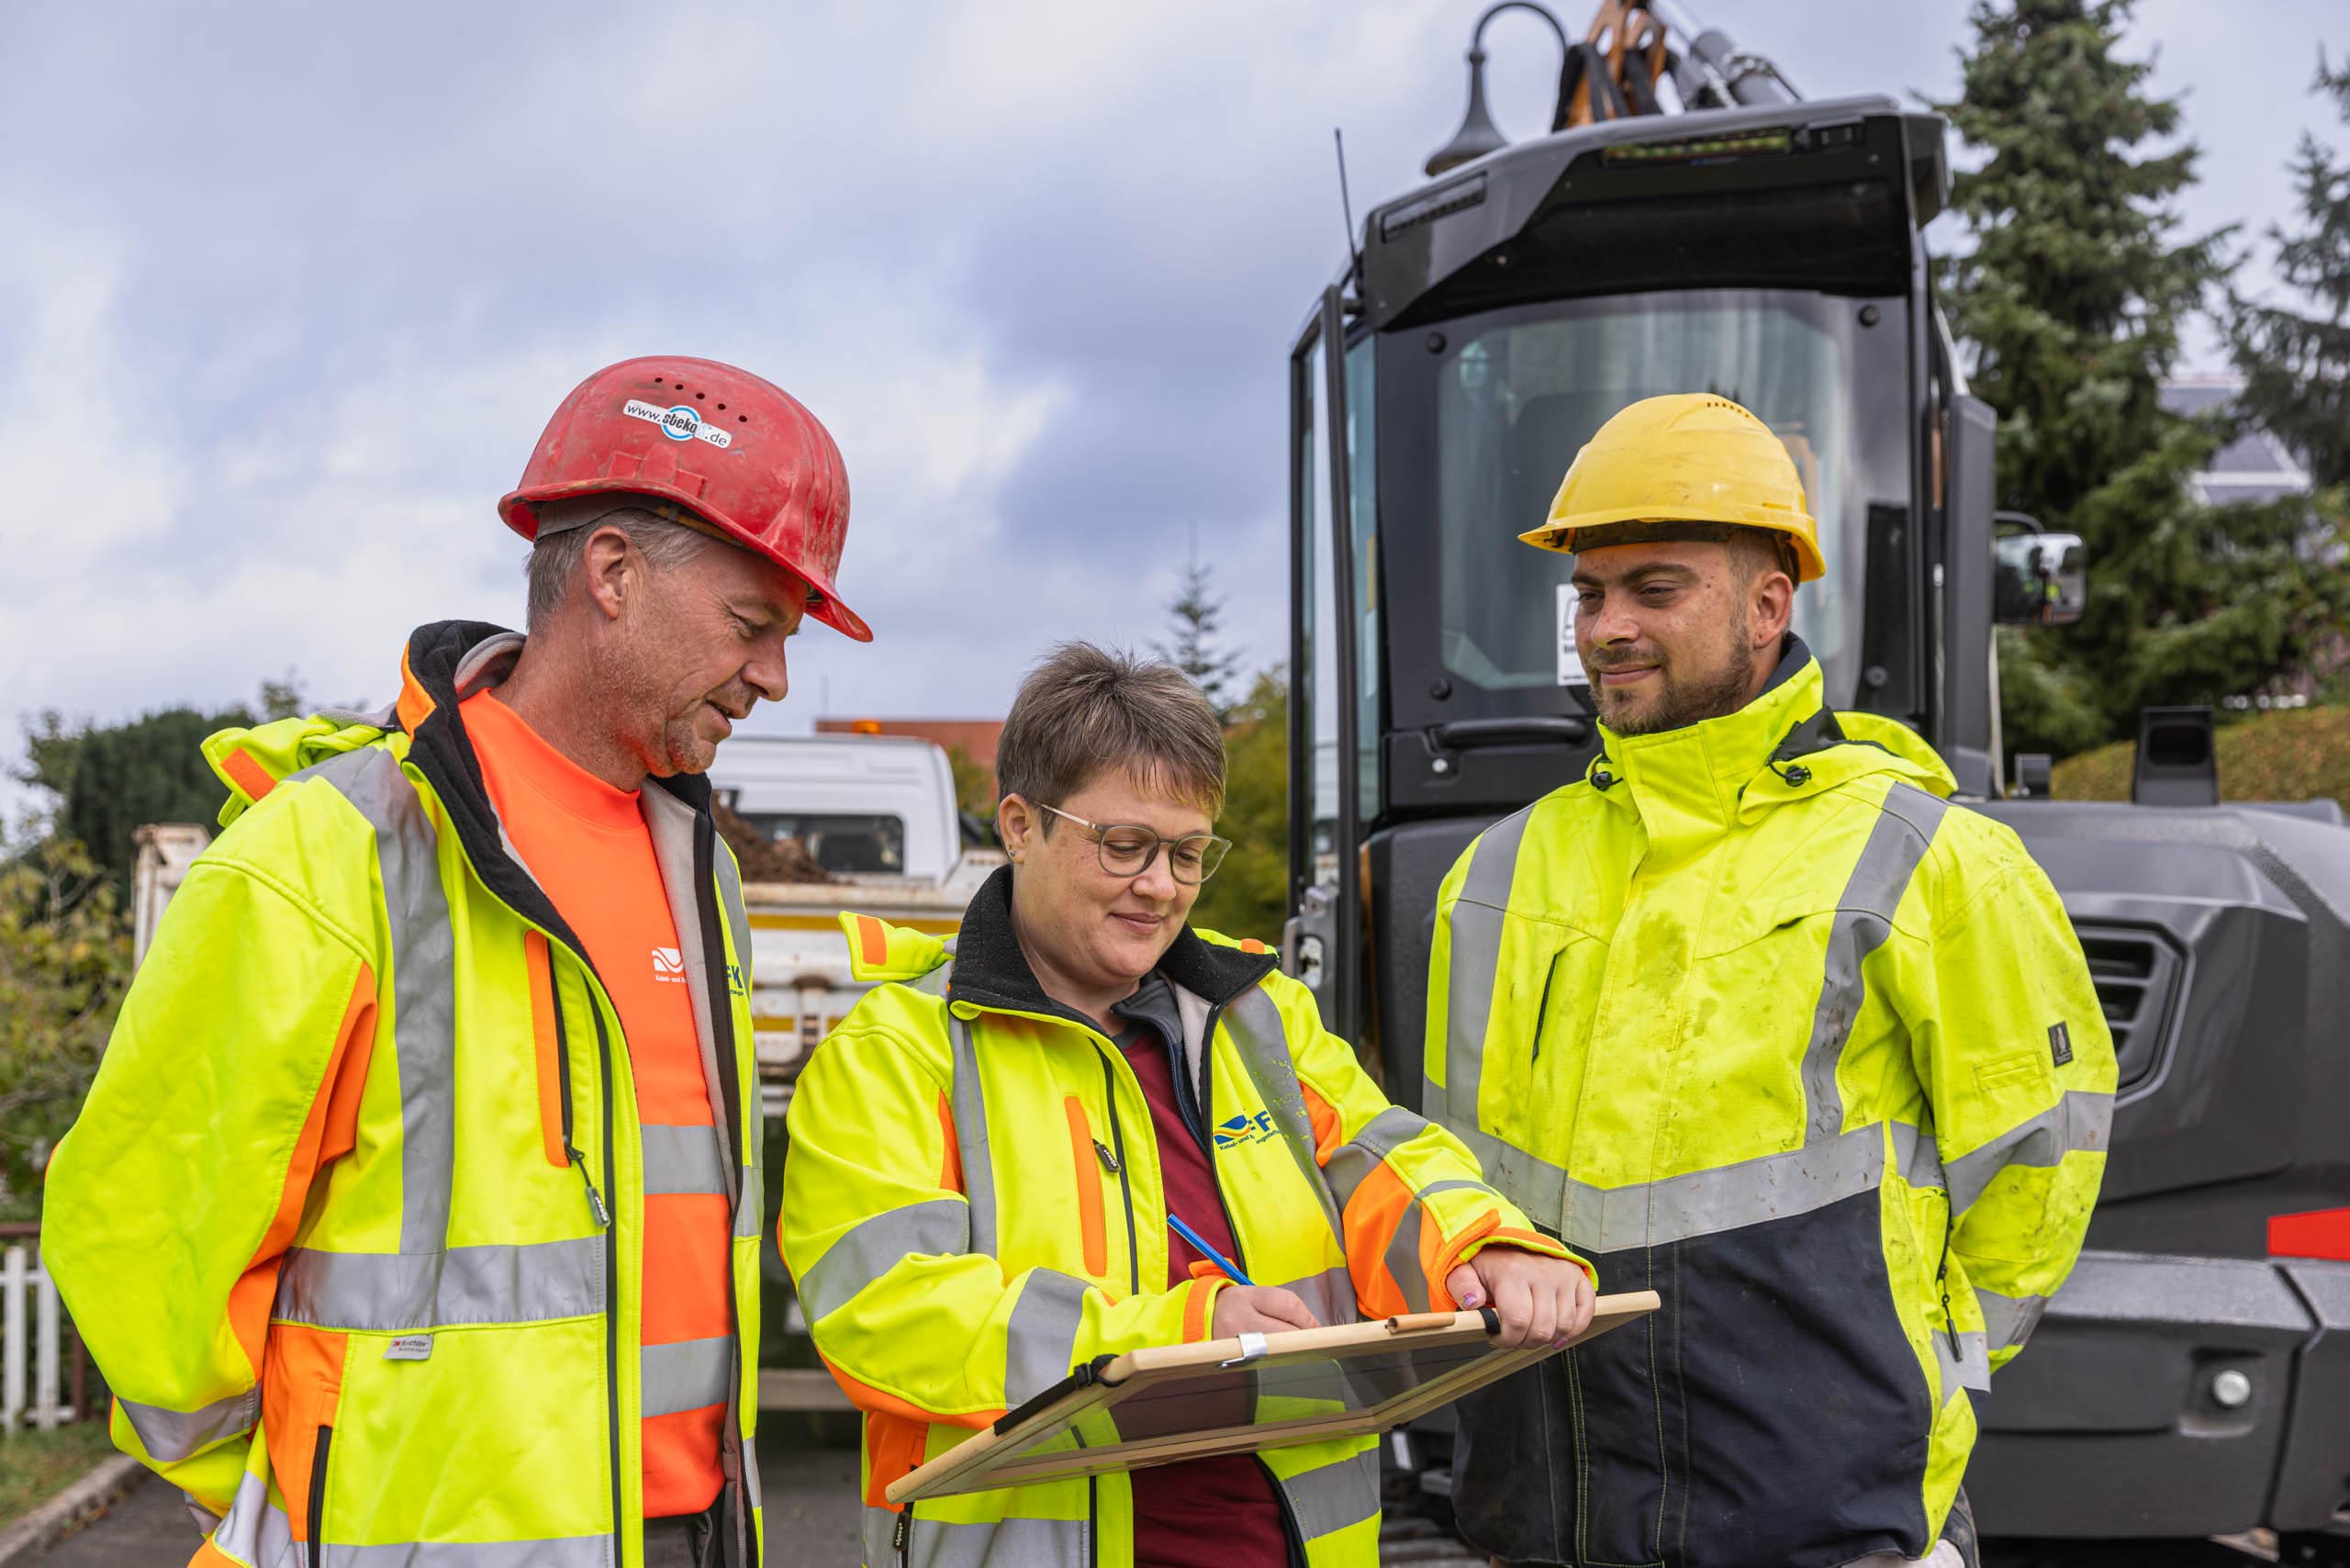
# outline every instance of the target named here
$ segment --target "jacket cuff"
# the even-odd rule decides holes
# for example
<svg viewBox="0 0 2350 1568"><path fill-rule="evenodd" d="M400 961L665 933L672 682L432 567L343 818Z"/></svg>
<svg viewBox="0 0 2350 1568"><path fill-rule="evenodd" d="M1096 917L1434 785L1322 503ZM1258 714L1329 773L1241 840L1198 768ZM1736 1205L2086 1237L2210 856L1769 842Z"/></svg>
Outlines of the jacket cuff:
<svg viewBox="0 0 2350 1568"><path fill-rule="evenodd" d="M1233 1282L1219 1272L1196 1273L1182 1288L1185 1294L1182 1318L1182 1343L1201 1342L1212 1338L1215 1303L1222 1290ZM1201 1264L1194 1267L1213 1271L1213 1265Z"/></svg>

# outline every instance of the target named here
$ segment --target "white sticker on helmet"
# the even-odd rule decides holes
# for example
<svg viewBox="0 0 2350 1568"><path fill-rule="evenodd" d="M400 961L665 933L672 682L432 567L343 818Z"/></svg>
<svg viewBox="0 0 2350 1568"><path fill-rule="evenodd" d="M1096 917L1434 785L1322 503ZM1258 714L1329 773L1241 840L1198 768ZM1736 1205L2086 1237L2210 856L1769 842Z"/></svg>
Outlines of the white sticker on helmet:
<svg viewBox="0 0 2350 1568"><path fill-rule="evenodd" d="M626 416L646 420L658 426L668 438L680 442L699 440L722 449L731 446L732 434L723 429L705 422L696 409L688 404L666 408L631 398L624 404L622 411Z"/></svg>

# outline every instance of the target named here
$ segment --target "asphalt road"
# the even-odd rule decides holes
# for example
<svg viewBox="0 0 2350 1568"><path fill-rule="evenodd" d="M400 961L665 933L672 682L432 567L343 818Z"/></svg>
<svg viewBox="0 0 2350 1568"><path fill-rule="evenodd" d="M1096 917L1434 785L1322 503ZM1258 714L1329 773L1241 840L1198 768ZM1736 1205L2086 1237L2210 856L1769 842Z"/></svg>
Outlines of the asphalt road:
<svg viewBox="0 0 2350 1568"><path fill-rule="evenodd" d="M763 1437L760 1445L762 1484L767 1507L767 1568L853 1568L860 1562L857 1541L856 1454L851 1449L799 1447L780 1437ZM140 1484L106 1515L36 1560L39 1568L184 1568L198 1540L176 1491L151 1478ZM2243 1555L2215 1548L2180 1545L2156 1554L2129 1549L2069 1547L2047 1553L2005 1550L1994 1542L1986 1548L1986 1568L2223 1568L2276 1560L2272 1551ZM1383 1533L1382 1558L1390 1568L1481 1568L1483 1562L1426 1520L1391 1518Z"/></svg>
<svg viewBox="0 0 2350 1568"><path fill-rule="evenodd" d="M858 1562L857 1458L854 1450L795 1448L779 1439L763 1439L759 1445L763 1493L766 1504L767 1568L854 1568ZM40 1568L184 1568L200 1540L177 1491L152 1478L143 1481L106 1514L36 1560Z"/></svg>

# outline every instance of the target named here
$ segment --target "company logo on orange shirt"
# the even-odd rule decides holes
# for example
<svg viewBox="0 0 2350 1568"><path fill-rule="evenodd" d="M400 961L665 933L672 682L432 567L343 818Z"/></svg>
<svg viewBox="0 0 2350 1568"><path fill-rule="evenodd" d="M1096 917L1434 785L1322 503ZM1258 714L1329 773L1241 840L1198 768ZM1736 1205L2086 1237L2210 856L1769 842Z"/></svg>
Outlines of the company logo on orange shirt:
<svg viewBox="0 0 2350 1568"><path fill-rule="evenodd" d="M654 947L651 951L654 976L657 982L684 984L686 980L684 961L680 949L673 947Z"/></svg>

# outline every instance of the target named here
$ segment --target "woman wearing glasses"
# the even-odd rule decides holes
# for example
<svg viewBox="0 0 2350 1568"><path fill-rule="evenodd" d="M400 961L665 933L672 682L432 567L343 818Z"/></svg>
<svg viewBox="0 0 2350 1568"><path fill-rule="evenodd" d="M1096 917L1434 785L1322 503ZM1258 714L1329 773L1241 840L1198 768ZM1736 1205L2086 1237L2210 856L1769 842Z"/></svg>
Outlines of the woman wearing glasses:
<svg viewBox="0 0 2350 1568"><path fill-rule="evenodd" d="M1373 1439L1355 1439L938 1499L899 1512L884 1502L885 1485L1105 1353L1414 1311L1492 1305L1510 1344L1568 1337L1589 1321L1592 1288L1581 1264L1483 1183L1473 1158L1446 1131L1388 1103L1264 945L1189 929L1185 916L1229 845L1212 831L1225 780L1221 728L1199 691L1178 670L1074 643L1057 649L1023 685L999 740L1000 831L1012 862L975 896L953 944L858 915L845 920L857 975L879 982L811 1057L792 1104L778 1239L819 1350L865 1417L865 1549L867 1564L1108 1568L1321 1568L1377 1562L1379 1465Z"/></svg>

